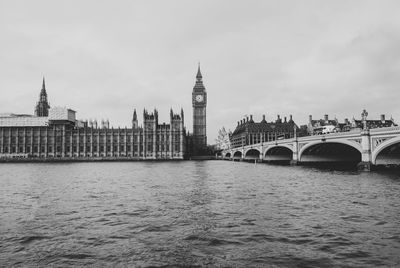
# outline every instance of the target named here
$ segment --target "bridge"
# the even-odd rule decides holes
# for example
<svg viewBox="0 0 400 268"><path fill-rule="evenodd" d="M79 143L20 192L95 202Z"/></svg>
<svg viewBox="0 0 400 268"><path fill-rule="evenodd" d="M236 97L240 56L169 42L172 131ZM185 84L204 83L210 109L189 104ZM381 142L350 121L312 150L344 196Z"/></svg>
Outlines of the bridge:
<svg viewBox="0 0 400 268"><path fill-rule="evenodd" d="M358 163L359 170L370 171L372 166L381 165L400 165L400 127L392 127L357 130L320 135L316 135L264 142L223 150L218 158L240 161L244 160L253 161L269 162L280 161L288 161L293 164L312 162L352 162Z"/></svg>

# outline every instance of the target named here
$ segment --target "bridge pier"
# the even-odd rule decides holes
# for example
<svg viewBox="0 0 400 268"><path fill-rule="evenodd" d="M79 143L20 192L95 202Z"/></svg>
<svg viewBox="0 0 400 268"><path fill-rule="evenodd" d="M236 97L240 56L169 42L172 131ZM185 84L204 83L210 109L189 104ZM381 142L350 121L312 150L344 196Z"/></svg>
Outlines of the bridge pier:
<svg viewBox="0 0 400 268"><path fill-rule="evenodd" d="M295 166L293 165L297 165L299 161L298 156L298 144L297 137L293 142L293 147L292 160L290 161L290 165Z"/></svg>
<svg viewBox="0 0 400 268"><path fill-rule="evenodd" d="M367 172L371 171L371 166L373 165L369 162L361 162L357 164L357 167L358 171L362 171Z"/></svg>
<svg viewBox="0 0 400 268"><path fill-rule="evenodd" d="M358 170L361 171L371 171L372 159L371 148L370 133L369 129L365 129L361 131L361 146L362 150L361 155L361 161L357 166Z"/></svg>

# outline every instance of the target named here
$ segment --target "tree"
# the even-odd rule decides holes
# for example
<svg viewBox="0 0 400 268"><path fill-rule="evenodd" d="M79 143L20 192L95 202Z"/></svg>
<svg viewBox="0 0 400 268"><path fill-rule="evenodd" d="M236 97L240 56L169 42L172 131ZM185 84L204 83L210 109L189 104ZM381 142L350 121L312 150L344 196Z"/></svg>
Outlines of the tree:
<svg viewBox="0 0 400 268"><path fill-rule="evenodd" d="M225 128L226 127L222 127L219 131L218 136L216 140L217 149L221 149L223 150L230 149L230 135L232 134L230 130L227 132Z"/></svg>

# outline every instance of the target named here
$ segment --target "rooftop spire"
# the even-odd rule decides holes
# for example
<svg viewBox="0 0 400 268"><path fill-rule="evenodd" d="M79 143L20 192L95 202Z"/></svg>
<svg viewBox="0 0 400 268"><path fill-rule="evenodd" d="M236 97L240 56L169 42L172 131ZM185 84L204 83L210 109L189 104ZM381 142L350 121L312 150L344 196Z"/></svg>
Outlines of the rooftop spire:
<svg viewBox="0 0 400 268"><path fill-rule="evenodd" d="M205 92L205 88L203 84L201 71L200 68L200 61L198 64L198 69L196 77L196 81L195 85L193 89L193 91L200 92Z"/></svg>
<svg viewBox="0 0 400 268"><path fill-rule="evenodd" d="M44 94L47 95L45 85L45 79L43 75L42 87L41 92L40 94Z"/></svg>
<svg viewBox="0 0 400 268"><path fill-rule="evenodd" d="M135 121L137 120L137 116L136 109L134 109L133 118L134 122Z"/></svg>
<svg viewBox="0 0 400 268"><path fill-rule="evenodd" d="M202 76L200 68L200 61L198 64L198 71L196 76L197 80L201 80L202 78Z"/></svg>
<svg viewBox="0 0 400 268"><path fill-rule="evenodd" d="M47 95L45 87L45 79L43 75L42 88L40 92L39 99L35 108L35 114L36 116L43 117L48 116L48 113L50 106L47 99Z"/></svg>

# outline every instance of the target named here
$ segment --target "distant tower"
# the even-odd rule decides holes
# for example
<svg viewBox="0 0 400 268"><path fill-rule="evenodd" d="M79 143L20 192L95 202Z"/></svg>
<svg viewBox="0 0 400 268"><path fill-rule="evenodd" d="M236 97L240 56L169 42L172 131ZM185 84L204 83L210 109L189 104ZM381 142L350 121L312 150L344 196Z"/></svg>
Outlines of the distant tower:
<svg viewBox="0 0 400 268"><path fill-rule="evenodd" d="M40 93L39 100L36 105L35 110L35 116L42 117L47 117L50 106L47 99L47 95L45 87L45 80L43 76L42 88Z"/></svg>
<svg viewBox="0 0 400 268"><path fill-rule="evenodd" d="M192 94L193 118L193 133L194 145L197 149L201 149L207 147L206 124L206 115L207 95L206 90L203 84L201 71L200 70L200 64L199 64L197 73L196 78L196 82Z"/></svg>
<svg viewBox="0 0 400 268"><path fill-rule="evenodd" d="M134 110L132 122L132 128L136 129L137 127L138 129L138 122L136 110L135 108Z"/></svg>

